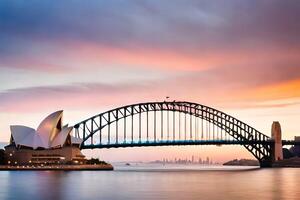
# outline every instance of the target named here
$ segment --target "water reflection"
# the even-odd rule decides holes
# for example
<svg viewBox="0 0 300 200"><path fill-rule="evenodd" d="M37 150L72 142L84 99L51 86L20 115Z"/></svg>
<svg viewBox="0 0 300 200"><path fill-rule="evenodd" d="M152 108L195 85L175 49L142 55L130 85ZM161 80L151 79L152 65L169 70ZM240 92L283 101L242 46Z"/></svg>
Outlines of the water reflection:
<svg viewBox="0 0 300 200"><path fill-rule="evenodd" d="M239 168L235 170L224 168L205 169L201 168L197 169L168 168L164 167L148 168L130 167L132 168L124 168L114 171L79 171L75 172L25 171L0 172L0 199L96 199L112 200L125 199L212 199L270 199L274 200L285 199L298 199L300 194L298 188L300 181L297 177L300 169L251 169Z"/></svg>

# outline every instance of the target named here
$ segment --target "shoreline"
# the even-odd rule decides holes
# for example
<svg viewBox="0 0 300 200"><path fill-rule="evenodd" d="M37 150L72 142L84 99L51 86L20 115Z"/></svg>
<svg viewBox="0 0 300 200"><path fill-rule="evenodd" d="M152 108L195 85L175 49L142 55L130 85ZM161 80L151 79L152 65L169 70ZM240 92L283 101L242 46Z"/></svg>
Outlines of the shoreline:
<svg viewBox="0 0 300 200"><path fill-rule="evenodd" d="M293 158L286 159L275 161L272 165L273 168L300 168L300 158L298 157L291 157Z"/></svg>
<svg viewBox="0 0 300 200"><path fill-rule="evenodd" d="M41 171L45 170L49 171L81 171L85 170L102 171L110 171L114 170L114 167L112 165L108 164L106 165L60 165L42 166L12 166L6 165L0 166L0 171Z"/></svg>

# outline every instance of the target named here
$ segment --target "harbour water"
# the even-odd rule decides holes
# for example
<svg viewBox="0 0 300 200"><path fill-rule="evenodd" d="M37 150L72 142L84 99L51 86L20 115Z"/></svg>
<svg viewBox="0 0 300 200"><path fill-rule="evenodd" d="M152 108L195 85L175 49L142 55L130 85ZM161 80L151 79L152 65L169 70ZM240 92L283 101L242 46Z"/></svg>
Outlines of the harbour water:
<svg viewBox="0 0 300 200"><path fill-rule="evenodd" d="M13 199L46 199L57 200L64 199L68 200L75 199L91 199L116 200L133 199L142 200L153 199L157 200L164 199L177 200L216 199L220 200L229 199L247 199L251 200L268 199L274 200L289 199L300 199L300 177L299 179L300 169L292 168L262 169L251 167L196 166L164 165L145 165L140 164L128 166L122 165L115 167L115 171L75 171L71 172L57 171L0 171L0 200Z"/></svg>

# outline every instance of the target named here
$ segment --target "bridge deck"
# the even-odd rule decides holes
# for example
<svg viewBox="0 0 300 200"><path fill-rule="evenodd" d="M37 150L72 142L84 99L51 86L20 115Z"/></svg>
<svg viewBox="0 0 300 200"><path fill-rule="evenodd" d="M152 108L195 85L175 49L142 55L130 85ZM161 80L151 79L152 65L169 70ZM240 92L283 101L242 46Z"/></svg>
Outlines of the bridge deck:
<svg viewBox="0 0 300 200"><path fill-rule="evenodd" d="M292 140L282 140L282 145L300 145L300 141Z"/></svg>
<svg viewBox="0 0 300 200"><path fill-rule="evenodd" d="M273 143L273 141L246 141L226 140L197 140L199 141L191 140L186 140L170 141L166 140L164 141L150 141L130 142L115 143L107 144L102 144L84 145L80 148L85 149L91 149L96 148L100 149L107 148L117 148L134 147L138 147L157 146L166 146L187 145L244 145L257 144L268 145Z"/></svg>

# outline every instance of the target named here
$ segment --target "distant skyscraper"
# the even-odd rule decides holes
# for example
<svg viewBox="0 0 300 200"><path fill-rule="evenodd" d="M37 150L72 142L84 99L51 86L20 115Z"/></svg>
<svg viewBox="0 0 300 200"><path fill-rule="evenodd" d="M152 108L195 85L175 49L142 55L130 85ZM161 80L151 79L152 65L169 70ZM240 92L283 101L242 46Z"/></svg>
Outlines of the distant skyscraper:
<svg viewBox="0 0 300 200"><path fill-rule="evenodd" d="M202 160L203 159L199 158L198 163L201 164L202 164Z"/></svg>

